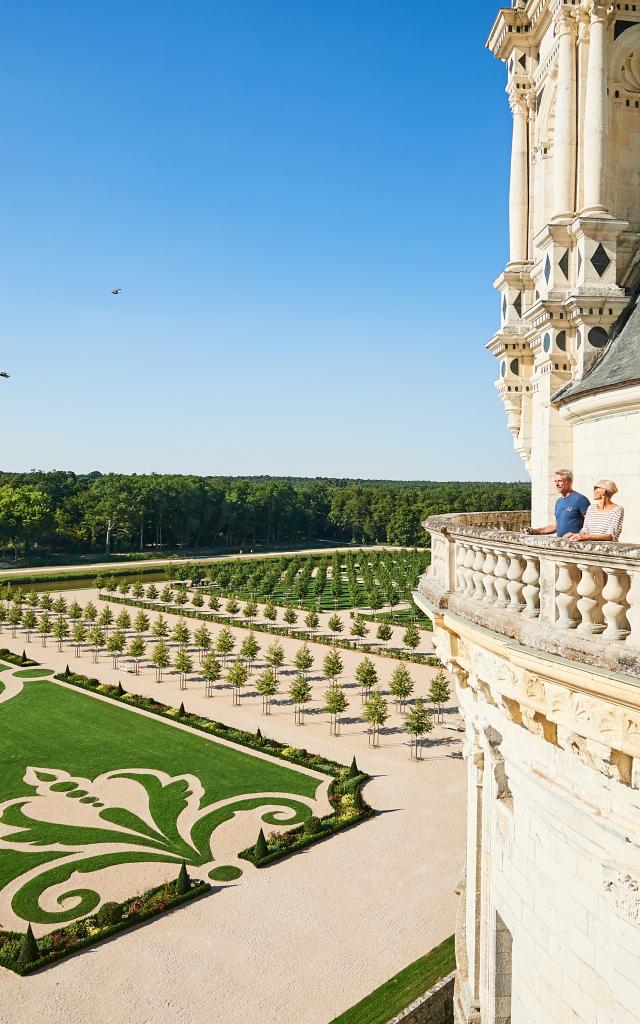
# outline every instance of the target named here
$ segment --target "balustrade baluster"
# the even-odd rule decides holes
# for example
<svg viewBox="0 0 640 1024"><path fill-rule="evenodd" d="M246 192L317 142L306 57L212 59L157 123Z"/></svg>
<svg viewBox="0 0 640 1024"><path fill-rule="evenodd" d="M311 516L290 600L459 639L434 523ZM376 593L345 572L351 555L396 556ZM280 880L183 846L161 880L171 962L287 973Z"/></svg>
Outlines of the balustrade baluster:
<svg viewBox="0 0 640 1024"><path fill-rule="evenodd" d="M606 566L604 569L607 579L601 595L605 602L602 609L603 615L607 625L602 635L605 640L622 640L628 635L629 631L626 615L626 607L625 596L628 589L628 578L622 570Z"/></svg>
<svg viewBox="0 0 640 1024"><path fill-rule="evenodd" d="M581 598L577 601L577 608L581 617L581 621L577 628L577 632L584 635L590 635L601 633L605 627L602 611L603 577L601 570L595 566L585 563L576 563L581 573L581 577L576 589Z"/></svg>
<svg viewBox="0 0 640 1024"><path fill-rule="evenodd" d="M517 613L521 613L525 605L522 595L524 585L522 579L525 567L523 558L518 553L509 553L509 567L507 575L508 579L507 589L510 596L509 611Z"/></svg>
<svg viewBox="0 0 640 1024"><path fill-rule="evenodd" d="M497 593L496 607L503 608L507 608L509 601L508 588L508 579L507 577L509 565L509 560L504 551L497 552L497 559L494 571L496 595Z"/></svg>
<svg viewBox="0 0 640 1024"><path fill-rule="evenodd" d="M495 604L497 595L495 584L496 582L494 572L496 565L496 553L489 548L485 550L485 557L482 568L484 593L483 600L485 604Z"/></svg>
<svg viewBox="0 0 640 1024"><path fill-rule="evenodd" d="M475 588L474 587L473 568L475 559L475 548L470 544L468 544L465 560L465 572L464 572L466 584L465 595L470 598L473 597Z"/></svg>
<svg viewBox="0 0 640 1024"><path fill-rule="evenodd" d="M463 542L457 541L456 546L457 591L460 592L466 590L466 581L465 570L468 545Z"/></svg>
<svg viewBox="0 0 640 1024"><path fill-rule="evenodd" d="M531 618L538 617L540 610L540 598L539 583L540 575L538 559L531 555L525 555L526 565L522 578L525 585L523 588L522 595L525 601L526 606L523 612L524 616Z"/></svg>
<svg viewBox="0 0 640 1024"><path fill-rule="evenodd" d="M555 599L558 616L556 626L561 629L571 629L576 628L578 621L576 614L576 586L571 563L561 561L557 562L556 595Z"/></svg>
<svg viewBox="0 0 640 1024"><path fill-rule="evenodd" d="M483 567L485 559L485 554L484 550L481 546L477 546L475 550L475 556L473 564L473 575L474 587L473 598L478 601L482 601L484 596L483 575Z"/></svg>
<svg viewBox="0 0 640 1024"><path fill-rule="evenodd" d="M627 596L629 607L627 615L630 625L630 632L627 638L627 643L636 647L640 647L640 571L632 571L629 573L630 581L630 587Z"/></svg>

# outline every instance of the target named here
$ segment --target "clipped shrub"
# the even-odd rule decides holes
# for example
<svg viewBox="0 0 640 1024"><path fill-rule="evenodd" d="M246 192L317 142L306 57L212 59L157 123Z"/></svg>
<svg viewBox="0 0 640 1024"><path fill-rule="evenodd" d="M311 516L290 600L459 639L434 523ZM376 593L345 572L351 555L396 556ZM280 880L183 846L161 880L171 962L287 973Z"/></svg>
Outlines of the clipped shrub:
<svg viewBox="0 0 640 1024"><path fill-rule="evenodd" d="M97 922L100 926L107 926L115 924L121 919L122 911L121 905L115 902L105 902L100 908L95 915Z"/></svg>
<svg viewBox="0 0 640 1024"><path fill-rule="evenodd" d="M18 961L19 966L26 966L31 964L40 957L40 951L32 930L30 922L23 939Z"/></svg>
<svg viewBox="0 0 640 1024"><path fill-rule="evenodd" d="M187 871L185 861L182 861L179 873L175 885L175 891L177 895L183 895L189 892L191 887L191 881Z"/></svg>
<svg viewBox="0 0 640 1024"><path fill-rule="evenodd" d="M63 672L64 677L68 679L71 674L70 669L68 664L67 663L64 673Z"/></svg>
<svg viewBox="0 0 640 1024"><path fill-rule="evenodd" d="M117 687L116 692L118 696L124 696L126 692L122 686L122 684L120 680Z"/></svg>
<svg viewBox="0 0 640 1024"><path fill-rule="evenodd" d="M353 778L360 774L356 761L355 755L354 754L351 764L347 778Z"/></svg>
<svg viewBox="0 0 640 1024"><path fill-rule="evenodd" d="M181 717L185 717L186 713L185 709L184 704L185 703L181 702L178 712L178 716Z"/></svg>
<svg viewBox="0 0 640 1024"><path fill-rule="evenodd" d="M320 818L312 814L303 824L303 832L307 835L316 835L323 831L323 827Z"/></svg>
<svg viewBox="0 0 640 1024"><path fill-rule="evenodd" d="M263 829L261 827L254 849L254 854L256 862L258 862L268 856L269 852Z"/></svg>
<svg viewBox="0 0 640 1024"><path fill-rule="evenodd" d="M21 657L21 663L22 665L26 665L29 659L28 659L26 655L26 650L25 652L24 648Z"/></svg>
<svg viewBox="0 0 640 1024"><path fill-rule="evenodd" d="M259 741L262 741L263 737L260 728L258 728L255 735L255 739Z"/></svg>

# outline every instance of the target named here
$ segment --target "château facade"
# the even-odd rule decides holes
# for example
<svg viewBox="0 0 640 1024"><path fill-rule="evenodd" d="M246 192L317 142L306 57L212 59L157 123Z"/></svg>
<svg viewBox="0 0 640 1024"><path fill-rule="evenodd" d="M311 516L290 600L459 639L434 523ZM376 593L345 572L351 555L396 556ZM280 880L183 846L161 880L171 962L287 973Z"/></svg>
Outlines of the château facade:
<svg viewBox="0 0 640 1024"><path fill-rule="evenodd" d="M499 361L498 391L516 447L532 477L532 513L505 512L434 516L425 525L431 536L432 562L414 597L433 621L435 649L454 676L465 725L468 774L467 850L456 931L457 973L454 1006L456 1024L633 1024L640 1022L640 309L636 304L640 291L640 3L601 3L596 0L518 0L498 13L487 45L505 65L513 125L509 204L509 262L495 283L500 297L500 326L486 346ZM525 525L550 523L555 499L552 476L560 467L573 467L577 489L591 496L594 481L603 476L616 480L625 512L623 543L579 543L523 533Z"/></svg>

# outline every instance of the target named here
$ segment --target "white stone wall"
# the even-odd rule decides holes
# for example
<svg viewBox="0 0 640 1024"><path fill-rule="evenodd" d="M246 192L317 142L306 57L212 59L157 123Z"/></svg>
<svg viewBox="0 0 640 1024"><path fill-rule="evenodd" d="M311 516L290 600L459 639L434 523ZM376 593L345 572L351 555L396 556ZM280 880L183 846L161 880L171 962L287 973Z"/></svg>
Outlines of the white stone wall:
<svg viewBox="0 0 640 1024"><path fill-rule="evenodd" d="M457 1024L638 1024L640 1017L640 711L636 685L628 683L628 710L620 709L620 688L613 701L602 684L602 696L593 694L594 676L577 665L565 668L566 684L559 682L562 670L543 659L520 655L480 631L447 622L446 612L435 633L436 649L457 676L459 698L467 729L466 755L469 773L469 806L465 927L459 938L464 944L455 1010Z"/></svg>
<svg viewBox="0 0 640 1024"><path fill-rule="evenodd" d="M640 388L631 388L621 391L584 398L565 410L565 417L571 426L573 435L575 488L591 498L593 485L601 477L613 479L620 488L614 500L625 508L624 526L621 540L628 543L640 543Z"/></svg>

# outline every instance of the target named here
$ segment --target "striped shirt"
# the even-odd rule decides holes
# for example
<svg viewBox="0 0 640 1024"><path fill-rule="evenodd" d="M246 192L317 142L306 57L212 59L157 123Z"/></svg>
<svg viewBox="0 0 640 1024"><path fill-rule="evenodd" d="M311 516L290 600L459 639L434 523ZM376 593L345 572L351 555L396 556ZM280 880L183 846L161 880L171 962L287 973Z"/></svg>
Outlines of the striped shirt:
<svg viewBox="0 0 640 1024"><path fill-rule="evenodd" d="M591 535L611 535L613 541L618 541L623 527L624 509L620 506L605 510L599 510L596 504L591 504L586 513L582 532Z"/></svg>

